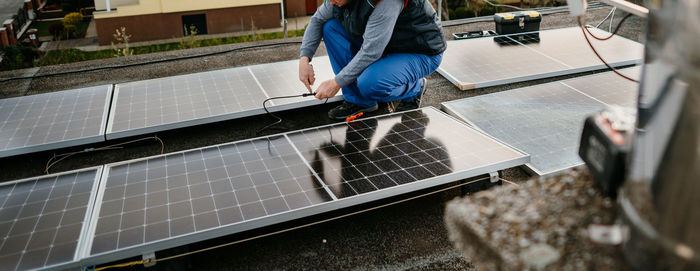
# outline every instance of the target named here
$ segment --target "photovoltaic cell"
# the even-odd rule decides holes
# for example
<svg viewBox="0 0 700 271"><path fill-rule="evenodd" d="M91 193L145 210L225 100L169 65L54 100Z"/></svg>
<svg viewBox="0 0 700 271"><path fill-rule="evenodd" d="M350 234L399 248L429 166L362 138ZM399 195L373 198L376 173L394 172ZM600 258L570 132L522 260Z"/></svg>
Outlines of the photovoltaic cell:
<svg viewBox="0 0 700 271"><path fill-rule="evenodd" d="M486 166L494 162L506 160L519 154L515 150L505 147L500 143L450 119L433 110L421 110L395 115L385 116L347 124L343 124L290 133L289 137L314 170L323 181L338 198L342 198L453 173Z"/></svg>
<svg viewBox="0 0 700 271"><path fill-rule="evenodd" d="M99 142L104 140L104 130L112 90L112 85L100 86L19 97L4 99L0 100L0 157L4 157L21 154L77 145Z"/></svg>
<svg viewBox="0 0 700 271"><path fill-rule="evenodd" d="M462 90L484 87L556 76L606 68L604 64L596 57L585 40L580 28L576 27L560 28L539 31L538 35L516 35L449 41L442 63L438 71ZM619 66L630 65L641 62L643 54L643 45L619 36L615 36L607 41L600 41L590 38L595 48L611 66ZM610 34L600 29L591 28L591 32L600 37L606 37ZM496 43L497 40L509 42Z"/></svg>
<svg viewBox="0 0 700 271"><path fill-rule="evenodd" d="M298 67L299 61L297 60L264 64L250 66L250 69L265 91L270 97L275 97L291 95L296 95L308 92L304 85L299 81ZM315 72L315 85L311 88L318 87L322 82L335 78L328 56L317 56L313 58L312 64ZM274 106L297 104L310 104L319 103L318 100L307 97L299 97L301 98L280 99L272 100L267 104ZM340 91L334 99L330 99L329 101L341 100L342 94Z"/></svg>
<svg viewBox="0 0 700 271"><path fill-rule="evenodd" d="M116 85L114 97L107 134L108 139L134 135L198 124L197 120L209 118L215 119L201 123L227 119L225 115L257 108L266 97L246 67L235 68L134 82Z"/></svg>
<svg viewBox="0 0 700 271"><path fill-rule="evenodd" d="M582 77L560 82L587 95L603 103L610 105L616 105L628 108L636 108L639 92L638 90L639 84L622 78L618 75L612 72L606 72L590 77ZM634 79L639 80L641 73L641 66L635 66L635 67L618 70L623 74Z"/></svg>
<svg viewBox="0 0 700 271"><path fill-rule="evenodd" d="M101 190L98 221L94 233L91 254L99 254L138 245L234 224L327 201L331 198L283 135L266 138L251 140L162 156L108 167L106 183Z"/></svg>
<svg viewBox="0 0 700 271"><path fill-rule="evenodd" d="M583 123L586 117L613 104L629 107L635 103L638 85L609 72L594 75L474 97L442 103L444 109L451 114L468 122L494 137L531 155L531 161L528 167L537 174L545 175L583 164L577 154ZM620 70L633 77L639 77L639 67Z"/></svg>
<svg viewBox="0 0 700 271"><path fill-rule="evenodd" d="M539 53L520 44L502 45L494 42L493 38L476 38L467 40L449 41L440 66L438 72L462 90L484 87L538 78L541 74L550 74L567 69L566 65L545 57Z"/></svg>
<svg viewBox="0 0 700 271"><path fill-rule="evenodd" d="M81 237L85 234L84 226L87 222L87 215L90 211L94 197L96 185L102 166L98 167L4 183L0 187L0 237L0 268L4 270L28 270L50 268L58 268L79 267L77 249L82 245Z"/></svg>
<svg viewBox="0 0 700 271"><path fill-rule="evenodd" d="M432 108L358 120L349 124L343 123L148 158L107 165L101 181L90 231L90 247L85 250L84 263L99 263L159 250L300 218L484 174L527 163L528 156L497 141Z"/></svg>
<svg viewBox="0 0 700 271"><path fill-rule="evenodd" d="M298 79L298 60L289 61L226 69L120 84L116 85L106 137L112 139L232 119L265 113L261 102L270 97L298 95L308 91ZM268 109L272 111L288 109L323 103L311 97L273 100L267 103ZM318 84L324 80L334 77L327 57L318 57L313 60ZM340 92L332 101L342 99Z"/></svg>
<svg viewBox="0 0 700 271"><path fill-rule="evenodd" d="M592 67L596 69L606 69L605 65L599 60L584 38L582 31L579 27L568 27L570 28L552 29L540 32L539 36L540 42L525 42L524 45L540 52L549 57L561 62L574 69L578 69ZM589 36L589 39L596 50L609 64L624 65L630 65L638 63L643 55L644 46L641 44L617 35L609 39L604 41L597 40ZM611 34L598 28L588 28L597 37L607 37Z"/></svg>

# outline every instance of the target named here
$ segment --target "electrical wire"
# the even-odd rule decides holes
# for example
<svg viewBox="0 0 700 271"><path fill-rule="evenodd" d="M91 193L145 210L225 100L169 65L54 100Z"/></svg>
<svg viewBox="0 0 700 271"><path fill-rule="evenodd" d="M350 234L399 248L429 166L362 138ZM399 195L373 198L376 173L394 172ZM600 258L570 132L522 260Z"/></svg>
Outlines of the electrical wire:
<svg viewBox="0 0 700 271"><path fill-rule="evenodd" d="M499 181L500 180L502 181L516 186L519 187L520 185L514 182L499 177Z"/></svg>
<svg viewBox="0 0 700 271"><path fill-rule="evenodd" d="M595 27L598 28L612 15L613 15L616 9L616 7L613 7L606 17L601 20ZM611 20L611 24L610 28L612 25L612 18ZM611 32L611 31L612 30L608 31Z"/></svg>
<svg viewBox="0 0 700 271"><path fill-rule="evenodd" d="M152 262L162 262L182 257L200 253L245 242L262 238L312 226L359 214L360 214L409 201L443 192L449 190L481 181L489 179L489 177L484 177L474 180L454 185L448 187L418 195L404 199L357 211L301 225L251 237L197 250L193 251L147 261L148 259L107 266L96 269L94 271L99 271L111 268L125 267Z"/></svg>
<svg viewBox="0 0 700 271"><path fill-rule="evenodd" d="M613 7L613 9L611 11L612 14L610 18L609 29L608 27L608 32L612 32L612 27L614 20L615 12L617 8L618 7Z"/></svg>
<svg viewBox="0 0 700 271"><path fill-rule="evenodd" d="M596 36L586 27L584 27L584 28L589 35L594 38L601 41L604 41L609 39L616 35L625 20L632 16L632 14L627 14L627 15L623 17L616 27L615 29L608 37L602 38Z"/></svg>
<svg viewBox="0 0 700 271"><path fill-rule="evenodd" d="M316 94L317 93L313 92L311 93L306 93L295 95L282 96L272 97L265 99L262 104L263 106L264 111L270 116L271 116L276 119L276 121L270 124L265 126L261 129L257 130L255 134L257 135L266 130L282 122L282 118L279 117L268 110L266 104L269 101L276 99L283 99L292 98L305 97L312 96ZM328 99L327 97L324 103L324 104L327 103Z"/></svg>
<svg viewBox="0 0 700 271"><path fill-rule="evenodd" d="M262 44L234 48L226 50L206 53L179 57L155 60L143 62L119 65L105 66L85 69L53 73L35 75L31 76L17 77L6 78L0 79L0 83L14 80L31 79L78 73L87 72L110 69L126 68L129 67L153 64L168 62L172 61L183 60L229 53L242 50L276 46L294 44L301 44L301 41L291 41L287 42L281 42Z"/></svg>
<svg viewBox="0 0 700 271"><path fill-rule="evenodd" d="M118 149L122 149L124 145L130 144L151 139L157 140L161 145L161 154L165 153L164 152L164 143L158 136L152 136L154 137L149 137L137 139L129 141L97 148L88 148L78 151L60 154L56 155L56 154L47 161L44 172L48 174L51 167L55 166L58 163L68 158L78 154L99 151Z"/></svg>
<svg viewBox="0 0 700 271"><path fill-rule="evenodd" d="M638 83L638 81L625 75L621 73L616 69L609 65L600 55L594 47L590 41L587 34L586 33L586 27L583 25L581 16L579 16L577 20L585 39L590 47L598 58L604 63L606 67L613 71L616 74L624 78L633 82Z"/></svg>
<svg viewBox="0 0 700 271"><path fill-rule="evenodd" d="M93 269L93 271L100 271L113 268L120 268L138 265L145 264L151 262L151 259L145 259L143 260L135 261L121 264L117 264L108 266L101 267Z"/></svg>

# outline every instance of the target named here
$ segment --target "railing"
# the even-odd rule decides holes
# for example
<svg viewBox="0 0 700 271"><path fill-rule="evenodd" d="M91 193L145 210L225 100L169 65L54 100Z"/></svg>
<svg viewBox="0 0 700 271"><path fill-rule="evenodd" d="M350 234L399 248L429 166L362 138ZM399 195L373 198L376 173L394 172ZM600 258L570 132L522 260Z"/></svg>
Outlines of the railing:
<svg viewBox="0 0 700 271"><path fill-rule="evenodd" d="M18 9L17 13L13 17L14 20L12 24L16 35L19 39L19 35L23 26L30 21L29 15L28 14L28 10L26 5L23 5L22 7Z"/></svg>

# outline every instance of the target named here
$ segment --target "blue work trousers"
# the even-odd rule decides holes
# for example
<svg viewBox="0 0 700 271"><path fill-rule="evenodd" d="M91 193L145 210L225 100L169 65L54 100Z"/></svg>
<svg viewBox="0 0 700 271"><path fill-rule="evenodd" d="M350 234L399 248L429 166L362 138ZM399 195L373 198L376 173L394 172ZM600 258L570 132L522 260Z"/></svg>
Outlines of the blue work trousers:
<svg viewBox="0 0 700 271"><path fill-rule="evenodd" d="M424 54L406 53L390 53L382 56L379 60L368 66L354 82L342 88L342 93L345 100L361 107L372 107L379 102L390 102L399 100L410 101L419 96L422 86L422 78L434 72L440 65L442 58L442 54L430 56ZM334 73L338 74L352 59L357 53L362 45L360 42L350 37L341 24L336 18L326 22L323 27L323 33L324 41Z"/></svg>

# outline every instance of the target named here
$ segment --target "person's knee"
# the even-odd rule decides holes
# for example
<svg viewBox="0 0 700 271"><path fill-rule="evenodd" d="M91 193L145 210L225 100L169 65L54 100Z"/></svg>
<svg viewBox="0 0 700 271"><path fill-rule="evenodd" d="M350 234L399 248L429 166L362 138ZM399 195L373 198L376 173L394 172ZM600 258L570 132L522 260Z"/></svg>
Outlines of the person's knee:
<svg viewBox="0 0 700 271"><path fill-rule="evenodd" d="M367 97L365 98L377 99L386 97L390 95L390 88L383 82L381 77L374 75L363 74L358 77L357 82L358 89L359 89L363 96Z"/></svg>
<svg viewBox="0 0 700 271"><path fill-rule="evenodd" d="M342 29L342 25L340 23L337 19L333 19L326 21L323 25L323 33L324 39L327 35L331 34L334 34L338 32L338 29Z"/></svg>

